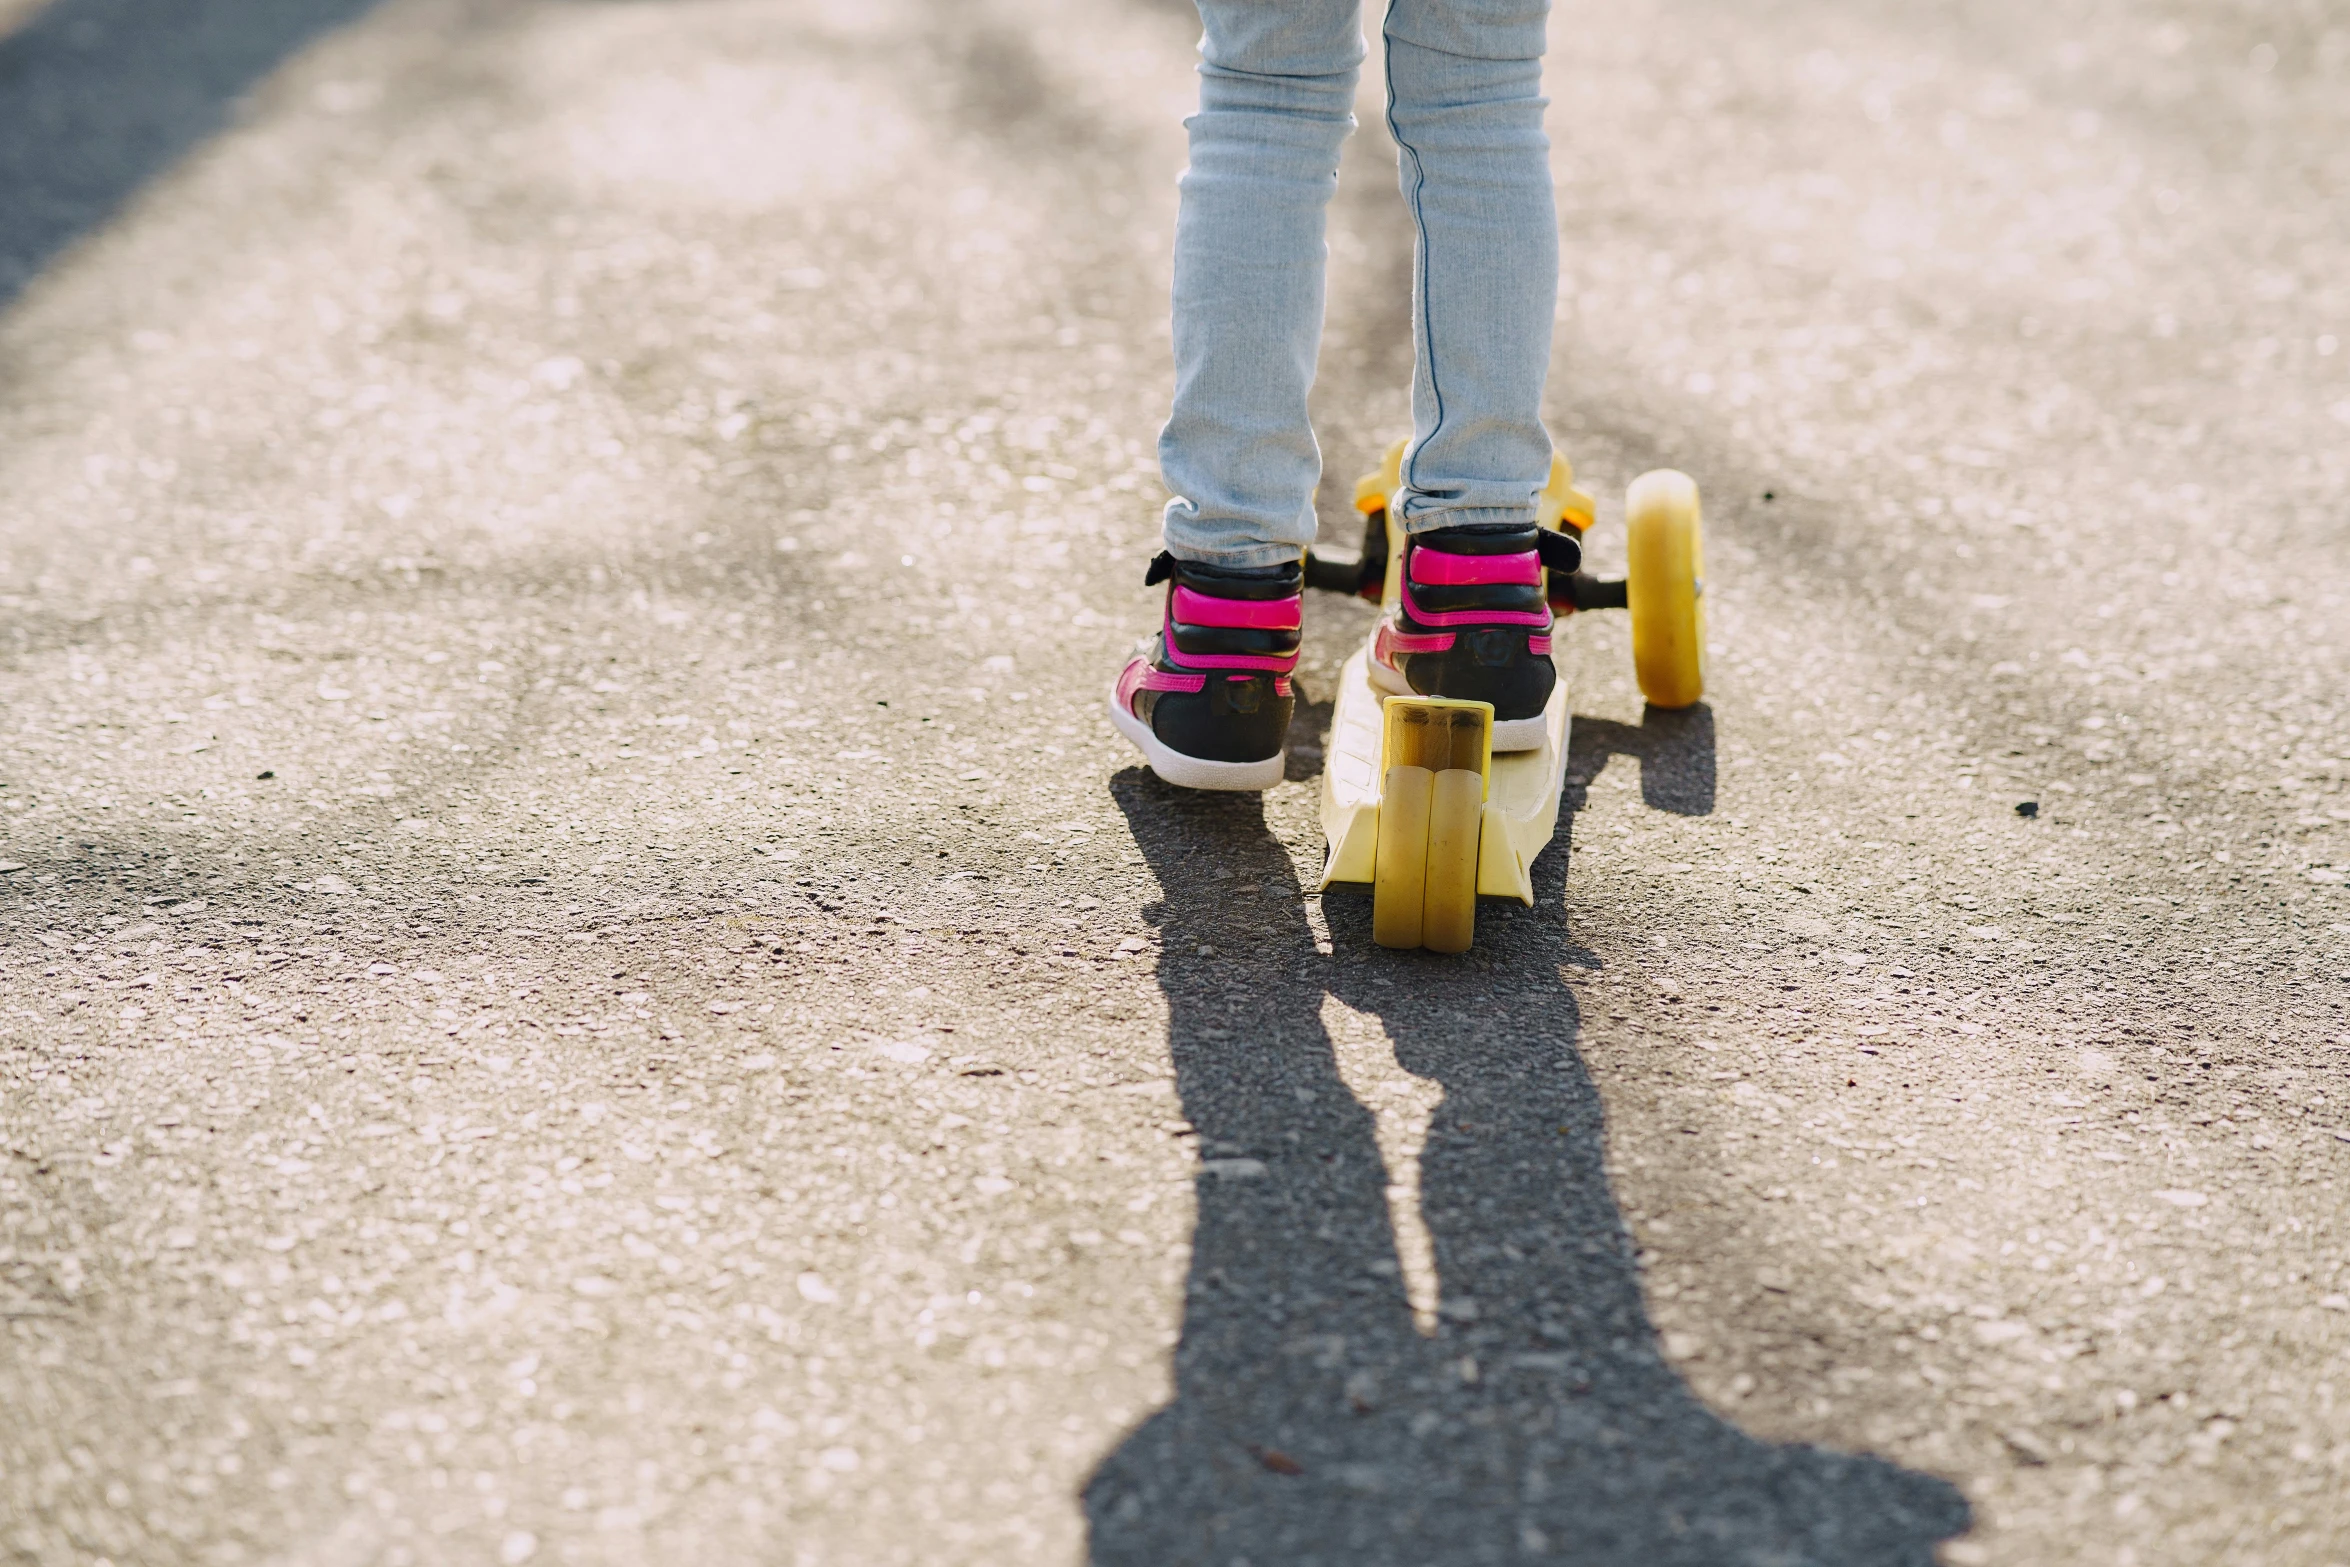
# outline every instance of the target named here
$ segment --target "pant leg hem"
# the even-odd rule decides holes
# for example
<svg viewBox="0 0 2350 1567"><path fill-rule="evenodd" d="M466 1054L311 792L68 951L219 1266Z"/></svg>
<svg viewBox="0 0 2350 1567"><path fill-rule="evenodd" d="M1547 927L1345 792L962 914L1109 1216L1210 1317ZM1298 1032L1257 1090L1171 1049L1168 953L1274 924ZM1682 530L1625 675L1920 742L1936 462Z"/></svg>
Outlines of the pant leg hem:
<svg viewBox="0 0 2350 1567"><path fill-rule="evenodd" d="M1401 514L1404 530L1409 533L1419 533L1457 526L1476 525L1500 525L1523 526L1535 521L1535 508L1530 504L1523 506L1437 506L1414 511L1412 503L1422 497L1409 497L1402 503Z"/></svg>
<svg viewBox="0 0 2350 1567"><path fill-rule="evenodd" d="M1303 552L1299 546L1280 544L1259 544L1219 547L1196 547L1168 539L1163 542L1167 551L1179 559L1198 564L1237 569L1253 569L1294 564L1299 561Z"/></svg>

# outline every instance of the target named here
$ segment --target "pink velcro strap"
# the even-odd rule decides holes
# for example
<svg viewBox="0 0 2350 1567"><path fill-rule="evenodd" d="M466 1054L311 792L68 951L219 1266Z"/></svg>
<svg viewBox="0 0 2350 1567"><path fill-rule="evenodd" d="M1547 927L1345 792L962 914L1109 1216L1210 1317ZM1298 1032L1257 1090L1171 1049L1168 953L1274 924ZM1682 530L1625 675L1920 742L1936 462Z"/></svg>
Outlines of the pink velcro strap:
<svg viewBox="0 0 2350 1567"><path fill-rule="evenodd" d="M1198 693L1204 689L1207 677L1203 674L1185 674L1160 670L1145 659L1137 658L1129 663L1122 672L1116 688L1120 705L1131 712L1133 698L1139 691L1146 690Z"/></svg>
<svg viewBox="0 0 2350 1567"><path fill-rule="evenodd" d="M1181 624L1209 627L1283 630L1297 630L1302 624L1301 599L1296 596L1273 600L1250 600L1230 599L1202 594L1178 583L1173 590L1172 619Z"/></svg>
<svg viewBox="0 0 2350 1567"><path fill-rule="evenodd" d="M1413 550L1409 570L1413 581L1431 586L1509 584L1530 585L1542 582L1538 551L1483 556L1460 554L1425 547Z"/></svg>
<svg viewBox="0 0 2350 1567"><path fill-rule="evenodd" d="M1455 643L1455 634L1449 632L1414 634L1395 630L1392 622L1383 622L1378 629L1378 654L1384 660L1400 654L1440 653L1449 650Z"/></svg>
<svg viewBox="0 0 2350 1567"><path fill-rule="evenodd" d="M1548 656L1552 649L1552 638L1548 635L1533 635L1528 638L1529 653L1534 656Z"/></svg>

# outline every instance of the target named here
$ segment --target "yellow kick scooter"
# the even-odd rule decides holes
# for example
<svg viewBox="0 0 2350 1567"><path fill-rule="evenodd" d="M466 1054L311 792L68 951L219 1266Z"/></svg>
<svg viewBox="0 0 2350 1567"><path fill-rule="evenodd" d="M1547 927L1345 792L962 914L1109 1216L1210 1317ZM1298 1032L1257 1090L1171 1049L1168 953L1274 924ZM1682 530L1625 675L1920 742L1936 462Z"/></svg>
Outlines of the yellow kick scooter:
<svg viewBox="0 0 2350 1567"><path fill-rule="evenodd" d="M1383 946L1460 953L1473 942L1477 896L1508 897L1533 905L1530 864L1555 831L1568 749L1569 695L1562 677L1544 712L1544 737L1539 748L1496 756L1493 751L1491 703L1383 694L1369 680L1366 650L1357 650L1342 670L1323 775L1320 812L1329 847L1321 885L1370 884L1373 897L1373 940ZM1703 695L1704 623L1701 515L1696 485L1679 471L1655 470L1633 481L1627 496L1628 574L1623 581L1602 581L1579 570L1546 572L1553 613L1622 607L1630 612L1636 680L1647 702L1660 708L1687 708ZM1365 551L1358 562L1306 559L1307 584L1372 599L1394 615L1405 550L1390 510L1406 445L1399 440L1356 486L1356 506L1366 517ZM1574 486L1571 465L1556 457L1538 503L1537 523L1579 540L1594 518L1591 497Z"/></svg>

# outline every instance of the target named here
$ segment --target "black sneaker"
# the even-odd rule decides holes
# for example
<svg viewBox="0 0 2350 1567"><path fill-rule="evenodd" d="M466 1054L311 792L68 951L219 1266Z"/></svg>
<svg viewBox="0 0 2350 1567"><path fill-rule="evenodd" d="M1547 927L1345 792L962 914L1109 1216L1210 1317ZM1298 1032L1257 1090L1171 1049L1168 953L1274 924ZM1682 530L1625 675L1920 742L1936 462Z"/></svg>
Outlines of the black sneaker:
<svg viewBox="0 0 2350 1567"><path fill-rule="evenodd" d="M1528 525L1468 525L1407 536L1399 600L1382 617L1371 634L1367 660L1372 684L1389 694L1434 696L1490 702L1494 708L1493 747L1496 752L1531 750L1543 744L1544 712L1558 678L1550 656L1553 617L1546 593L1545 565L1572 571L1580 551L1570 536Z"/></svg>
<svg viewBox="0 0 2350 1567"><path fill-rule="evenodd" d="M1162 631L1139 646L1114 685L1109 708L1118 730L1141 749L1155 774L1172 785L1207 790L1261 791L1280 781L1284 768L1284 742L1293 711L1292 679L1301 644L1302 570L1298 562L1272 568L1234 569L1197 564L1162 553L1152 563L1145 583L1170 582Z"/></svg>

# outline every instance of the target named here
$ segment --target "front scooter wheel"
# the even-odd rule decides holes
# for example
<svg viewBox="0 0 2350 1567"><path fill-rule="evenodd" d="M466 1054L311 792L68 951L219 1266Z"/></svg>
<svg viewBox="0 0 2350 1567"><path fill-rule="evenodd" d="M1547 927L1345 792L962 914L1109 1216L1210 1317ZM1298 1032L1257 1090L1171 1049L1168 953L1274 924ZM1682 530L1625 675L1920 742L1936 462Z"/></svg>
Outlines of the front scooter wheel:
<svg viewBox="0 0 2350 1567"><path fill-rule="evenodd" d="M1705 626L1701 508L1696 484L1688 476L1673 470L1655 470L1634 481L1627 498L1627 593L1636 677L1646 701L1660 708L1687 708L1703 697Z"/></svg>

